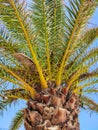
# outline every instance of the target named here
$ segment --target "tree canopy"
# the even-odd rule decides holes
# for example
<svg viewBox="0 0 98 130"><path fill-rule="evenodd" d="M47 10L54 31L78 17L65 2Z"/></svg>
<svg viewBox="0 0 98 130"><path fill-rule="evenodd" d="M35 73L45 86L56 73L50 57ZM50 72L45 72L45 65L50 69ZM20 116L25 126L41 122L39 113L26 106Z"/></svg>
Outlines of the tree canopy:
<svg viewBox="0 0 98 130"><path fill-rule="evenodd" d="M66 4L66 1L54 0L32 0L28 8L25 0L20 1L18 0L0 0L0 98L0 109L3 111L6 106L19 99L28 101L30 99L34 98L36 94L40 92L54 84L58 87L59 86L67 87L70 92L75 93L80 96L81 102L84 104L81 107L85 106L90 109L98 112L98 104L89 98L87 94L96 93L98 92L97 84L98 82L98 67L94 68L94 70L89 70L93 65L97 63L98 59L98 46L93 47L95 41L98 37L98 26L90 28L88 26L88 22L98 6L98 0L89 1L91 0L69 0L69 4ZM23 113L20 111L14 121L13 120L14 125L12 125L11 130L18 128L22 118Z"/></svg>

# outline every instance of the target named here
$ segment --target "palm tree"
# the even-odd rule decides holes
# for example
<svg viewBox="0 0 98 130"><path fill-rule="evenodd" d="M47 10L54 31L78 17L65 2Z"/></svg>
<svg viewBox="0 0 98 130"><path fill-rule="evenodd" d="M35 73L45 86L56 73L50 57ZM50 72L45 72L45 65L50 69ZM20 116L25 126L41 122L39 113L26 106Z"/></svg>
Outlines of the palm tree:
<svg viewBox="0 0 98 130"><path fill-rule="evenodd" d="M29 7L26 6L25 0L0 0L0 87L0 108L2 112L6 107L14 102L18 101L19 99L27 101L27 107L19 111L16 116L13 120L11 125L10 130L17 130L20 126L20 125L24 120L25 129L28 130L80 130L78 119L79 109L82 108L93 110L98 112L98 104L93 101L88 95L92 93L97 93L96 83L98 83L98 69L94 68L91 72L90 68L97 63L98 57L98 47L94 47L92 46L94 42L98 37L98 27L88 28L88 20L90 19L98 5L98 0L69 0L69 4L65 1L55 0L32 0Z"/></svg>

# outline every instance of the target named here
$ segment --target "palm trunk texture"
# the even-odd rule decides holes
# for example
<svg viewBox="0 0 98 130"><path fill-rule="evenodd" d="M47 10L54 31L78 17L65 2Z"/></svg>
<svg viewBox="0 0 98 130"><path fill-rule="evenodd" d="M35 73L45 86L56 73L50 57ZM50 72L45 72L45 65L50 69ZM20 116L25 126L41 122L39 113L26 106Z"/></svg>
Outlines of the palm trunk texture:
<svg viewBox="0 0 98 130"><path fill-rule="evenodd" d="M38 94L34 100L30 100L27 105L28 105L28 109L27 107L24 111L24 121L25 129L28 130L80 130L80 126L78 121L79 107L79 99L75 94L71 94L68 92L67 91L67 90L68 89L60 87L62 88L52 88L44 91Z"/></svg>

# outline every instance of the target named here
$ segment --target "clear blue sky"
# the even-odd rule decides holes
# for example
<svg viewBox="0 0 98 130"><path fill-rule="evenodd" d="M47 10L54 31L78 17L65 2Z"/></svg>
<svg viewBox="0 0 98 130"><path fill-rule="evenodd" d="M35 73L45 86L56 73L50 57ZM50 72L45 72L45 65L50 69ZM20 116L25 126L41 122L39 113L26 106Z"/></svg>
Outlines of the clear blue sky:
<svg viewBox="0 0 98 130"><path fill-rule="evenodd" d="M90 114L90 113L86 111L82 110L80 113L79 117L80 123L80 130L98 130L98 114L94 113L93 113L91 117ZM2 127L2 130L8 130L10 124L12 119L15 115L15 114L19 109L24 107L25 105L25 103L24 102L20 102L17 107L16 105L14 108L13 104L11 108L13 109L8 109L8 111L5 111L3 115L3 116L0 117L0 130L1 130ZM95 25L88 25L91 26L95 26L97 25L98 27L98 8L95 13L91 19L90 22L94 24ZM98 96L97 98L94 94L93 97L96 101L98 104ZM24 130L23 126L22 128L21 126L20 130ZM98 45L98 41L97 39L97 43ZM4 129L5 128L7 129Z"/></svg>

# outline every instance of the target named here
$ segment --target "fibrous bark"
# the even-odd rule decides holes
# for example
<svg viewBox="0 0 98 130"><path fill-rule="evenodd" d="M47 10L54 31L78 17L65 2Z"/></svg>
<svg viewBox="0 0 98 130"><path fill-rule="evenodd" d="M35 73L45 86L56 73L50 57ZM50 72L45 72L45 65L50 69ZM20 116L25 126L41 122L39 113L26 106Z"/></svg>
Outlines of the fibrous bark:
<svg viewBox="0 0 98 130"><path fill-rule="evenodd" d="M51 88L46 91L42 93L42 92L37 95L34 100L30 100L28 103L28 109L27 107L24 111L24 121L25 129L28 130L79 130L78 114L79 112L79 98L74 94L69 94L69 92L67 92L67 88Z"/></svg>

